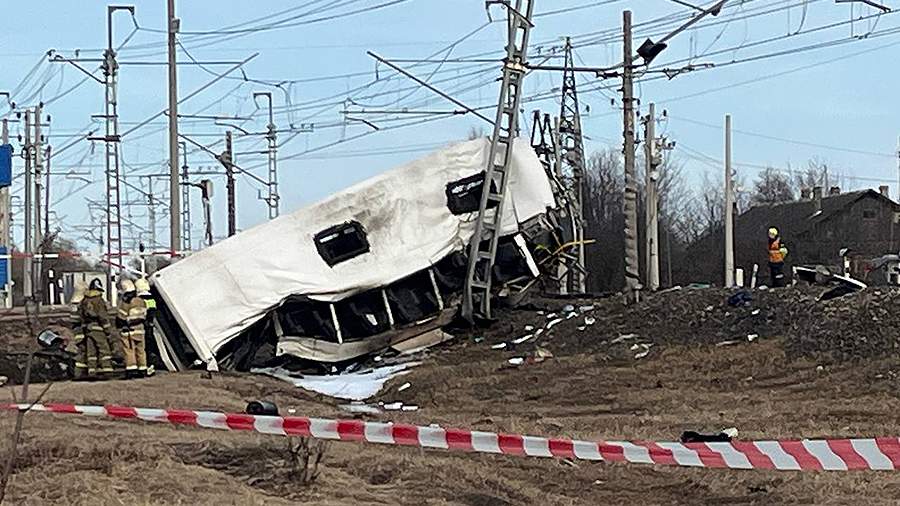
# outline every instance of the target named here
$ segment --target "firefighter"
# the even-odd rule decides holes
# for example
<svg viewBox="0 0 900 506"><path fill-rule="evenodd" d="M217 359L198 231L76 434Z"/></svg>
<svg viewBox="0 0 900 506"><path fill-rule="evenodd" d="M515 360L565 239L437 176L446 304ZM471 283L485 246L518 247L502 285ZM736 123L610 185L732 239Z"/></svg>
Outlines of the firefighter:
<svg viewBox="0 0 900 506"><path fill-rule="evenodd" d="M95 278L90 283L79 306L79 315L84 333L85 352L87 356L87 363L89 374L94 364L94 373L103 377L111 376L114 372L112 364L112 354L109 344L111 333L111 327L109 319L109 310L103 297L104 291L102 283L99 279Z"/></svg>
<svg viewBox="0 0 900 506"><path fill-rule="evenodd" d="M777 228L771 227L768 231L768 261L770 272L770 281L771 287L781 287L785 285L784 264L784 260L788 253L787 247L782 241Z"/></svg>
<svg viewBox="0 0 900 506"><path fill-rule="evenodd" d="M145 331L145 344L154 338L154 324L157 308L155 299L150 291L150 285L146 278L139 278L135 283L137 294L144 302L147 308L146 318L144 327ZM147 366L147 376L152 375L154 371L152 366Z"/></svg>
<svg viewBox="0 0 900 506"><path fill-rule="evenodd" d="M72 296L69 303L69 328L71 329L73 337L72 341L76 348L75 369L74 373L76 380L85 379L96 373L96 356L92 356L88 353L87 342L85 339L84 330L80 313L80 304L84 298L84 294L86 286L84 282L79 280L75 282Z"/></svg>
<svg viewBox="0 0 900 506"><path fill-rule="evenodd" d="M147 364L144 343L145 332L144 327L147 315L147 307L145 301L137 295L137 291L134 282L128 279L124 279L121 284L123 294L118 307L117 319L116 319L124 352L125 365L127 378L135 378L145 376L147 371Z"/></svg>

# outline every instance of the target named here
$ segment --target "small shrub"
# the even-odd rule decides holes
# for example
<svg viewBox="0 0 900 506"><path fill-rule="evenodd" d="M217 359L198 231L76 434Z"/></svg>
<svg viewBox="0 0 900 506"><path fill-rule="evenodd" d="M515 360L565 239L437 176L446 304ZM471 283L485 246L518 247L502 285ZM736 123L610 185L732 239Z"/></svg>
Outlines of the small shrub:
<svg viewBox="0 0 900 506"><path fill-rule="evenodd" d="M288 457L291 467L291 477L293 481L302 485L307 486L313 483L318 477L320 473L319 465L323 462L329 445L328 441L304 437L292 437L287 439L288 451Z"/></svg>

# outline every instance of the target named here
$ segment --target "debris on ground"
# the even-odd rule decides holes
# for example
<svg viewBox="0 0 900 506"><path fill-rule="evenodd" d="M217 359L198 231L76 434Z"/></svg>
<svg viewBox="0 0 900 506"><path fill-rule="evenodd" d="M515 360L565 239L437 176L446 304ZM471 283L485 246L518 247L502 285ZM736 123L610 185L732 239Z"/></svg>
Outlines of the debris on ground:
<svg viewBox="0 0 900 506"><path fill-rule="evenodd" d="M717 433L713 434L704 434L694 431L686 431L681 434L680 441L684 443L723 442L729 442L738 436L738 429L732 427L724 429Z"/></svg>
<svg viewBox="0 0 900 506"><path fill-rule="evenodd" d="M527 334L519 338L512 340L511 343L516 344L516 345L521 344L533 338L535 334Z"/></svg>
<svg viewBox="0 0 900 506"><path fill-rule="evenodd" d="M753 307L730 307L725 300L735 291L713 288L647 293L640 303L623 307L619 298L531 299L531 309L499 309L493 326L455 333L459 338L430 349L414 368L395 355L381 351L353 369L336 363L332 377L311 377L283 371L290 384L261 375L225 373L198 382L199 372L165 374L130 384L57 382L45 401L213 409L242 411L250 399L272 401L287 415L316 418L363 418L383 423L470 428L474 430L588 439L667 441L687 430L702 436L737 436L719 428L740 423L742 440L774 440L794 437L894 435L900 430L893 407L898 399L900 340L900 289L871 288L831 300L817 302L822 286L799 286L752 292ZM210 491L222 491L220 503L266 504L461 504L742 503L788 504L853 503L864 480L872 503L893 503L900 475L843 473L825 475L793 473L775 478L767 472L741 474L737 487L734 474L707 473L700 482L694 469L580 463L577 468L550 459L476 458L423 451L394 451L378 445L335 444L330 447L323 474L313 489L298 489L288 476L283 440L237 434L143 426L88 419L75 423L37 415L28 417L28 437L21 448L22 463L10 485L10 503L29 504L63 496L75 503L208 503ZM560 314L565 304L594 307L547 330L547 313ZM110 475L128 492L105 492ZM38 350L36 340L15 335L27 351ZM2 428L12 431L13 417L0 417ZM0 322L0 338L9 337L7 322ZM165 497L151 483L168 483ZM723 341L737 341L726 349L714 346ZM512 342L530 334L534 337L517 344ZM83 482L102 484L86 490ZM590 327L581 316L597 320ZM103 460L97 468L84 463Z"/></svg>
<svg viewBox="0 0 900 506"><path fill-rule="evenodd" d="M279 411L277 406L274 402L268 401L250 401L245 409L245 413L252 415L267 416L279 416Z"/></svg>
<svg viewBox="0 0 900 506"><path fill-rule="evenodd" d="M727 304L732 307L743 307L751 305L753 297L750 291L743 289L728 297Z"/></svg>
<svg viewBox="0 0 900 506"><path fill-rule="evenodd" d="M376 415L382 413L381 409L375 406L358 401L355 401L348 404L342 404L338 405L338 408L346 412L353 414L359 414Z"/></svg>
<svg viewBox="0 0 900 506"><path fill-rule="evenodd" d="M384 384L394 378L407 373L408 369L416 366L419 362L408 362L343 374L323 375L305 375L292 372L282 368L270 368L254 370L254 373L264 374L284 380L306 390L341 399L361 401L374 396L381 390Z"/></svg>

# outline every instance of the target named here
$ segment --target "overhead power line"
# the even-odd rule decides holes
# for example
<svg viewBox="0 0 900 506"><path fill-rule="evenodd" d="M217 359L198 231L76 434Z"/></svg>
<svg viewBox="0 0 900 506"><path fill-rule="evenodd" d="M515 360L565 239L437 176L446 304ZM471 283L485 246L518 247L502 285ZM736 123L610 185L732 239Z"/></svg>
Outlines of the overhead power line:
<svg viewBox="0 0 900 506"><path fill-rule="evenodd" d="M732 129L732 132L748 136L776 141L789 144L800 145L835 151L895 159L897 155L894 153L870 151L819 143L786 138L744 130ZM722 125L716 125L669 114L668 117L672 119L710 128L718 130L722 129Z"/></svg>

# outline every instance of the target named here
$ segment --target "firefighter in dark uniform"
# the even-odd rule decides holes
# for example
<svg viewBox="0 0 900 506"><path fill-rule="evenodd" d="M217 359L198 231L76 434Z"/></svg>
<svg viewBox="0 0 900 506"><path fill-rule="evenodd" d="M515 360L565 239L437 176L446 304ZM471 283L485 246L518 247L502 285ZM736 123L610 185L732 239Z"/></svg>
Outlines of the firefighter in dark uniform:
<svg viewBox="0 0 900 506"><path fill-rule="evenodd" d="M71 298L69 302L69 327L72 332L73 337L72 342L76 348L75 369L75 379L85 379L96 373L96 355L93 356L88 352L84 329L80 313L80 305L84 298L86 288L86 284L82 281L75 281L74 290Z"/></svg>
<svg viewBox="0 0 900 506"><path fill-rule="evenodd" d="M84 342L87 366L90 373L92 364L96 364L95 372L102 376L109 376L113 374L112 353L109 344L112 331L110 323L109 310L103 297L104 293L102 282L95 278L90 283L79 306L78 312L84 334Z"/></svg>

